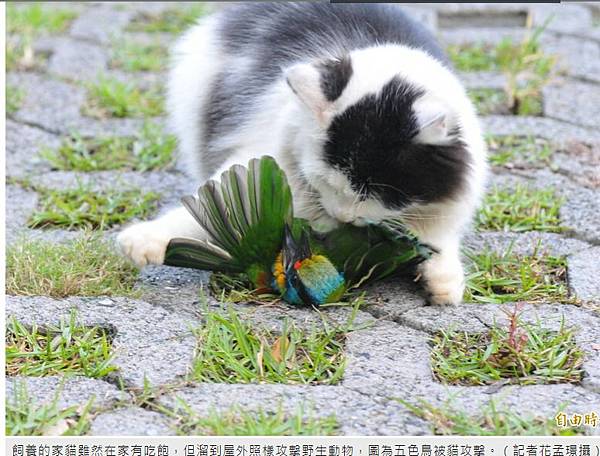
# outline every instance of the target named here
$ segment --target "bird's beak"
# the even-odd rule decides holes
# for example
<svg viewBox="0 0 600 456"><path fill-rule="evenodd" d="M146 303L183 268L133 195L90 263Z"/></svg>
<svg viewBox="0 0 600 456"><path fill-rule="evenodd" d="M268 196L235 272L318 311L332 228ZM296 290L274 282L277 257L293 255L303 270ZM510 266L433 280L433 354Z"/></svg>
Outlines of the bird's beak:
<svg viewBox="0 0 600 456"><path fill-rule="evenodd" d="M295 241L293 234L287 222L284 227L284 239L282 249L282 257L284 269L288 271L297 261L301 261L311 256L310 244L307 233L303 231L299 242Z"/></svg>

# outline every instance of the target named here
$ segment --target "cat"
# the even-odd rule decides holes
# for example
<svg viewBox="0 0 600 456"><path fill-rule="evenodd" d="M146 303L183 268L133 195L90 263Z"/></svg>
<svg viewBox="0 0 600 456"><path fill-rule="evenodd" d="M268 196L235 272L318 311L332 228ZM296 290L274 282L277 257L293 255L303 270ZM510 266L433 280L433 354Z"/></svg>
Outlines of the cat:
<svg viewBox="0 0 600 456"><path fill-rule="evenodd" d="M222 171L234 164L246 165L251 158L272 155L288 175L293 194L296 215L308 219L316 230L327 231L342 223L361 225L398 217L423 241L439 251L418 267L431 303L440 305L461 303L464 287L464 275L459 252L462 237L481 198L487 167L485 146L475 110L440 46L424 26L412 20L395 4L333 4L317 2L277 3L256 2L229 6L201 20L176 43L169 77L167 102L171 124L179 140L179 150L199 184L209 178L218 179ZM155 220L139 223L124 229L117 238L122 251L138 265L161 264L170 238L206 236L182 206Z"/></svg>

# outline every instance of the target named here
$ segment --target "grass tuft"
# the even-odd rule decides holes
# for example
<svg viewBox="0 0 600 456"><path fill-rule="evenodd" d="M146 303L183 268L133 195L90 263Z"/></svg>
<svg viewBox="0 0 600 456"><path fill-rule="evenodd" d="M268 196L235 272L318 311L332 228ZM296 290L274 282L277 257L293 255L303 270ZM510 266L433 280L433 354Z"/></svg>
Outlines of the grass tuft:
<svg viewBox="0 0 600 456"><path fill-rule="evenodd" d="M37 35L45 33L54 34L64 32L69 26L78 13L66 8L57 7L53 5L34 3L26 5L22 4L8 3L6 9L6 30L8 34L16 34Z"/></svg>
<svg viewBox="0 0 600 456"><path fill-rule="evenodd" d="M182 403L186 411L186 416L180 419L177 428L178 435L229 436L295 436L334 435L339 425L333 414L325 418L315 418L311 416L306 417L301 407L292 415L286 415L281 408L275 413L266 412L261 409L255 412L249 412L236 408L224 413L219 413L213 410L208 416L199 416L184 403Z"/></svg>
<svg viewBox="0 0 600 456"><path fill-rule="evenodd" d="M101 77L98 82L89 84L87 90L87 100L82 109L82 114L99 119L110 117L124 118L125 117L148 117L159 116L164 113L164 100L160 90L154 89L143 90L131 83L123 82L113 78L105 77Z"/></svg>
<svg viewBox="0 0 600 456"><path fill-rule="evenodd" d="M11 115L20 109L21 104L25 96L24 90L17 87L11 85L7 85L5 90L6 98L6 114Z"/></svg>
<svg viewBox="0 0 600 456"><path fill-rule="evenodd" d="M133 265L116 252L115 246L110 242L103 240L98 236L87 235L67 243L55 243L39 240L21 240L7 248L6 257L6 293L10 295L45 296L60 298L73 295L88 296L114 295L119 296L136 296L134 289L138 271Z"/></svg>
<svg viewBox="0 0 600 456"><path fill-rule="evenodd" d="M508 231L519 232L531 231L560 232L565 230L560 221L559 212L563 199L556 196L554 189L550 188L541 190L533 189L519 184L511 189L502 189L495 187L486 195L484 203L478 214L478 230Z"/></svg>
<svg viewBox="0 0 600 456"><path fill-rule="evenodd" d="M468 253L467 256L470 261L469 272L466 279L465 302L470 302L500 304L510 302L526 301L531 302L570 302L566 280L566 262L564 258L540 254L538 246L531 256L520 256L512 255L512 245L501 255L488 250L478 254Z"/></svg>
<svg viewBox="0 0 600 456"><path fill-rule="evenodd" d="M59 409L58 404L62 387L58 389L50 403L40 404L35 404L30 397L24 382L17 382L14 387L12 399L7 398L6 407L5 434L13 436L42 436L54 435L75 436L87 434L91 424L90 410L93 403L93 399L83 406L73 406L63 409Z"/></svg>
<svg viewBox="0 0 600 456"><path fill-rule="evenodd" d="M92 378L99 378L104 377L117 368L111 364L111 342L105 330L97 327L85 327L76 323L76 316L73 312L68 322L63 321L57 326L50 326L42 329L34 325L29 328L13 318L9 319L6 330L6 376L33 376L37 377L63 374L74 375L81 375Z"/></svg>
<svg viewBox="0 0 600 456"><path fill-rule="evenodd" d="M446 384L475 385L486 385L505 379L510 379L511 383L526 384L547 383L576 383L581 380L582 372L583 353L575 343L573 329L565 329L563 321L558 331L551 331L542 327L540 323L535 325L524 323L520 318L521 306L517 304L512 311L503 308L509 319L508 328L493 327L488 333L474 334L457 331L442 331L432 338L431 363L434 377L439 381Z"/></svg>
<svg viewBox="0 0 600 456"><path fill-rule="evenodd" d="M449 402L441 407L437 407L420 398L416 403L411 403L401 400L397 400L401 403L415 415L430 422L432 426L432 432L437 435L484 436L570 436L584 434L583 428L559 428L553 419L537 416L522 416L507 409L499 408L493 399L484 407L476 417L451 407Z"/></svg>
<svg viewBox="0 0 600 456"><path fill-rule="evenodd" d="M473 103L479 115L504 114L509 114L508 103L508 99L506 93L501 90L490 88L474 88L467 91L469 97Z"/></svg>
<svg viewBox="0 0 600 456"><path fill-rule="evenodd" d="M164 70L168 61L168 52L166 48L158 43L154 43L144 44L133 41L121 41L113 44L113 54L109 64L111 68L121 69L125 71L133 72L142 71L159 71Z"/></svg>
<svg viewBox="0 0 600 456"><path fill-rule="evenodd" d="M505 93L507 107L510 112L517 115L541 115L543 110L541 95L541 88L549 82L552 70L555 64L555 57L546 55L542 52L539 39L547 24L535 30L520 43L515 43L508 37L495 46L479 45L456 45L448 47L448 53L456 68L463 71L500 71L505 74L507 81ZM481 91L477 96L471 95L485 107L482 98L489 98L490 91L487 96ZM481 108L481 114L486 114L485 109Z"/></svg>
<svg viewBox="0 0 600 456"><path fill-rule="evenodd" d="M488 147L490 153L489 160L492 165L510 168L523 168L532 165L547 166L552 167L551 158L553 150L549 141L531 136L526 137L510 135L506 136L488 135L486 139Z"/></svg>
<svg viewBox="0 0 600 456"><path fill-rule="evenodd" d="M178 7L170 8L158 14L142 13L133 19L127 28L128 31L153 33L157 32L172 33L179 33L194 24L198 18L206 13L208 7L203 3L194 3L185 7Z"/></svg>
<svg viewBox="0 0 600 456"><path fill-rule="evenodd" d="M39 195L38 207L30 217L28 221L28 228L43 228L56 227L66 229L105 229L115 225L124 223L134 218L142 218L146 217L156 210L159 194L152 192L143 192L139 189L94 191L82 184L78 188L57 190L45 188L36 189Z"/></svg>
<svg viewBox="0 0 600 456"><path fill-rule="evenodd" d="M280 299L280 295L263 292L260 292L254 288L246 274L228 274L215 272L211 274L209 281L209 288L213 295L222 303L239 303L244 302L259 303L264 304L273 302Z"/></svg>
<svg viewBox="0 0 600 456"><path fill-rule="evenodd" d="M85 172L107 170L130 170L143 172L167 168L174 163L174 152L176 145L176 140L173 135L165 134L158 125L146 122L141 132L135 137L109 137L90 139L85 139L76 134L64 139L60 147L56 150L44 149L40 155L51 163L53 169L72 171L81 171Z"/></svg>
<svg viewBox="0 0 600 456"><path fill-rule="evenodd" d="M249 324L243 321L231 308L226 316L208 310L204 326L196 331L198 345L190 376L193 380L209 382L234 383L277 383L300 384L336 384L341 380L345 366L343 351L345 332L350 330L349 327L306 333L287 321L280 336L264 330L255 329Z"/></svg>

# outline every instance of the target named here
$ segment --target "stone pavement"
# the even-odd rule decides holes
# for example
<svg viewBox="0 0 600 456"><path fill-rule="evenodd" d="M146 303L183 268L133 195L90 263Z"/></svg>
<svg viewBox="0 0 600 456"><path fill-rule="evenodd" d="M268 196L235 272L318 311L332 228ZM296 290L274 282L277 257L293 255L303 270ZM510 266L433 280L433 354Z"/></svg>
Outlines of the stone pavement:
<svg viewBox="0 0 600 456"><path fill-rule="evenodd" d="M6 313L25 323L54 324L76 309L81 324L111 328L117 371L107 379L67 378L60 392L60 407L84 403L95 396L91 434L167 435L174 433L172 418L136 401L135 395L146 381L163 392L151 400L166 409L177 410L179 397L202 415L212 408L225 411L235 404L247 410L283 408L292 412L300 404L312 406L317 416L336 412L341 434L368 435L431 434L431 425L409 411L393 398L414 401L420 397L437 406L452 397L454 407L474 415L492 399L516 412L551 417L562 404L571 412L600 411L600 189L600 9L597 5L441 4L408 7L409 11L437 33L443 43L496 43L503 37L522 38L527 15L539 26L548 15L556 14L540 41L545 52L556 54L563 71L543 90L543 117L528 117L493 115L481 118L486 133L500 135L530 135L551 141L555 168L494 169L490 183L526 182L535 187L552 186L567 199L559 211L562 222L571 229L564 233L475 233L468 236L467 245L477 251L487 246L502 253L513 241L513 252L530 253L539 238L551 254L567 256L569 290L584 304L580 307L549 302L541 305L526 304L525 319L533 321L539 318L547 328L556 328L564 316L567 325L578 328L576 341L585 353L583 380L578 384L487 387L446 386L433 379L429 362L429 336L452 326L468 332L485 332L494 320L503 324L506 318L497 305L466 304L448 308L429 307L412 284L387 282L371 289L356 321L370 325L348 335L345 350L348 362L342 382L335 386L261 385L235 385L183 382L194 352L195 340L189 329L201 323L200 290L207 281L208 273L149 266L139 278L143 293L139 300L120 297L73 297L59 300L46 297L7 296ZM183 174L183 165L161 173L109 172L86 173L55 171L38 154L41 146L56 147L62 137L74 130L85 136L132 135L141 128L142 118L95 120L80 114L86 91L81 84L95 79L100 72L126 80L148 83L164 80L166 74L126 73L108 68L109 44L114 37L126 36L142 42L151 38L145 33L124 31L128 23L141 12L164 10L174 4L133 3L68 5L79 13L65 34L38 38L34 46L49 55L47 63L38 71L9 73L8 84L24 89L25 97L20 108L7 119L7 178L27 178L51 188L72 186L82 179L100 189L120 181L161 192L163 209L197 185ZM27 229L24 223L37 204L36 192L13 183L7 186L7 242L23 235L61 241L78 235L74 232ZM304 326L321 321L313 311L279 306L264 307L247 304L234 306L257 325L277 330L286 317ZM58 377L19 378L7 378L7 400L17 380L26 382L31 395L40 403L50 400L59 384ZM467 86L497 88L503 81L502 74L464 74ZM349 315L349 309L331 308L323 312L326 319L343 323ZM166 45L176 37L160 33L160 38ZM214 308L219 304L210 296L207 303ZM105 232L111 239L118 228Z"/></svg>

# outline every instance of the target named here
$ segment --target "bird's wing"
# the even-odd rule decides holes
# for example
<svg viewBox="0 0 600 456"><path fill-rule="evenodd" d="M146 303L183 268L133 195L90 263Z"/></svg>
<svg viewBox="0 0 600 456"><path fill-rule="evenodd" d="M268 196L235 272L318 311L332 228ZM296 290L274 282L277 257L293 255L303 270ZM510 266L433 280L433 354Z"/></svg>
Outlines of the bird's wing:
<svg viewBox="0 0 600 456"><path fill-rule="evenodd" d="M292 195L285 174L272 157L265 156L250 161L247 168L240 165L235 165L223 173L219 183L211 179L199 188L197 197L187 196L182 199L183 204L207 233L210 240L210 249L203 244L190 244L182 251L182 241L171 243L167 249L167 258L180 264L185 260L186 266L204 268L210 263L212 269L226 267L221 263L227 263L227 267L244 270L250 265L258 263L270 267L280 249L285 223L293 224L293 214ZM178 255L170 255L171 248L178 248ZM216 248L229 256L213 254ZM203 254L191 254L194 249L202 250Z"/></svg>

